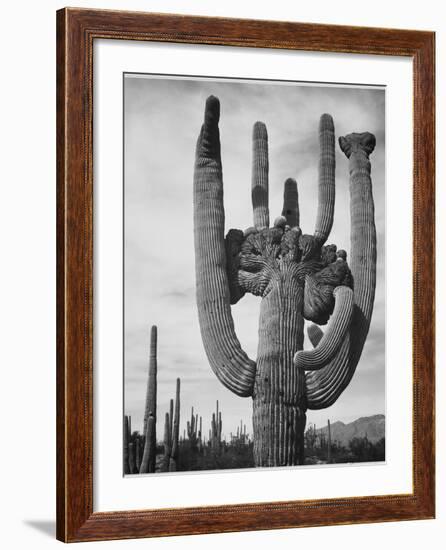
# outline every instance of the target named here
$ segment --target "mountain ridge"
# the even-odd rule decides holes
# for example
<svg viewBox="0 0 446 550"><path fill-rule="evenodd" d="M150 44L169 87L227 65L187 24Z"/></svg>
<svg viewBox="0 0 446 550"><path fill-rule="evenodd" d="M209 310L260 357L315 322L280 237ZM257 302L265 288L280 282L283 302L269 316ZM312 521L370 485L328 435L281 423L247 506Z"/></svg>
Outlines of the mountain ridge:
<svg viewBox="0 0 446 550"><path fill-rule="evenodd" d="M349 442L355 437L367 437L370 442L374 443L385 437L385 414L377 414L365 417L361 417L347 424L341 421L336 421L331 424L331 439L333 443L336 442L344 446L348 446ZM328 425L321 428L315 428L318 435L323 434L326 438L328 435Z"/></svg>

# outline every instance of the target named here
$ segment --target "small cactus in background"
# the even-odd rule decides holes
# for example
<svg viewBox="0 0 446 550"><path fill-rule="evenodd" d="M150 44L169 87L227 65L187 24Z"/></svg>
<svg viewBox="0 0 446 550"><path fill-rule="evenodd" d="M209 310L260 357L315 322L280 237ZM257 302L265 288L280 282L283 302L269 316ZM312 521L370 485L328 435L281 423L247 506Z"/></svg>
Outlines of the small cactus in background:
<svg viewBox="0 0 446 550"><path fill-rule="evenodd" d="M140 473L151 473L155 471L156 457L156 419L157 397L157 328L154 324L151 328L149 366L144 417L143 432L145 439L145 444L142 462L141 463Z"/></svg>
<svg viewBox="0 0 446 550"><path fill-rule="evenodd" d="M161 472L176 471L176 462L178 458L178 446L179 424L179 406L180 378L177 379L176 388L175 413L174 412L174 399L170 400L169 412L165 412L164 435L164 453L161 464ZM175 421L173 419L175 415Z"/></svg>
<svg viewBox="0 0 446 550"><path fill-rule="evenodd" d="M151 473L155 472L156 446L156 440L152 437L147 437L151 434L155 433L155 420L154 415L150 414L147 420L147 432L145 440L144 450L143 454L140 468L138 473Z"/></svg>
<svg viewBox="0 0 446 550"><path fill-rule="evenodd" d="M211 428L209 436L211 443L211 447L214 453L218 454L221 449L222 420L221 411L219 411L219 403L217 399L216 404L216 412L212 414Z"/></svg>
<svg viewBox="0 0 446 550"><path fill-rule="evenodd" d="M174 400L172 399L170 399L169 410L169 425L170 441L172 444L173 425L174 405Z"/></svg>
<svg viewBox="0 0 446 550"><path fill-rule="evenodd" d="M143 451L142 452L141 445L141 439L139 435L140 434L136 434L134 439L135 449L135 462L136 472L139 473L141 464Z"/></svg>
<svg viewBox="0 0 446 550"><path fill-rule="evenodd" d="M171 440L172 435L171 428L171 424L169 412L166 412L165 416L164 435L164 453L162 465L162 471L169 471L171 452L172 441Z"/></svg>
<svg viewBox="0 0 446 550"><path fill-rule="evenodd" d="M198 438L198 446L199 452L202 452L203 446L202 426L202 418L200 415L199 419Z"/></svg>
<svg viewBox="0 0 446 550"><path fill-rule="evenodd" d="M130 474L129 450L129 418L126 414L124 417L123 438L123 470L124 474Z"/></svg>
<svg viewBox="0 0 446 550"><path fill-rule="evenodd" d="M348 385L355 371L368 333L374 302L376 271L376 236L369 156L376 145L373 134L351 134L338 140L341 148L349 160L351 209L351 262L349 267L346 252L326 243L333 224L335 196L335 137L332 117L327 114L321 116L319 126L320 151L317 218L313 234L303 234L300 226L297 184L292 178L285 181L283 211L270 228L268 200L268 135L264 124L256 121L253 131L252 197L254 226L245 230L231 229L225 239L222 170L219 130L220 105L218 99L212 96L206 102L204 121L197 143L194 178L194 228L196 267L196 294L202 340L211 367L220 381L236 395L253 398L254 461L256 466L272 466L302 464L304 460L304 434L307 409L323 409L333 404ZM256 362L249 358L242 348L235 332L231 309L247 292L261 297L258 352ZM303 351L304 319L319 325L329 324L324 334L319 327L310 329L310 337L315 349ZM213 419L213 425L219 421L218 414Z"/></svg>
<svg viewBox="0 0 446 550"><path fill-rule="evenodd" d="M128 446L129 466L130 474L136 474L137 472L136 468L135 455L135 446L133 441L129 441Z"/></svg>
<svg viewBox="0 0 446 550"><path fill-rule="evenodd" d="M198 440L197 427L197 423L196 418L194 414L194 409L192 406L191 413L191 417L190 421L187 421L187 433L189 441L190 447L193 451L197 449Z"/></svg>
<svg viewBox="0 0 446 550"><path fill-rule="evenodd" d="M143 462L141 473L154 472L156 459L156 400L157 382L156 380L158 367L157 366L157 349L158 331L157 327L153 324L150 334L149 372L147 381L146 404L144 411L144 420L143 431L146 440L145 443L144 454L147 448L147 466ZM153 421L149 423L149 417L153 417Z"/></svg>
<svg viewBox="0 0 446 550"><path fill-rule="evenodd" d="M328 428L328 432L327 451L327 462L330 463L331 463L331 430L330 420L328 418L327 430Z"/></svg>
<svg viewBox="0 0 446 550"><path fill-rule="evenodd" d="M176 383L176 393L175 404L174 417L172 431L172 437L171 456L169 466L169 471L176 471L179 452L179 441L180 419L180 378L177 378Z"/></svg>

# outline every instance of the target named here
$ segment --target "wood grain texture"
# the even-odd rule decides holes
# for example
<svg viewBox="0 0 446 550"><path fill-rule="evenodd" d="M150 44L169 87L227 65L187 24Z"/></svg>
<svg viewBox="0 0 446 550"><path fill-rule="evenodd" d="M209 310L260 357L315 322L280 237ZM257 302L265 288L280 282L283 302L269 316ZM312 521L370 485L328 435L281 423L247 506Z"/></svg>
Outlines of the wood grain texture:
<svg viewBox="0 0 446 550"><path fill-rule="evenodd" d="M427 518L433 517L435 500L434 445L434 178L435 149L434 144L434 64L435 36L432 32L322 25L93 10L63 9L57 13L57 465L57 537L64 541L82 541L234 531ZM414 125L413 324L413 493L406 495L391 495L354 498L250 504L164 510L151 510L93 513L92 458L93 454L92 331L93 259L92 94L93 42L97 38L226 45L318 51L407 56L412 58L414 71Z"/></svg>

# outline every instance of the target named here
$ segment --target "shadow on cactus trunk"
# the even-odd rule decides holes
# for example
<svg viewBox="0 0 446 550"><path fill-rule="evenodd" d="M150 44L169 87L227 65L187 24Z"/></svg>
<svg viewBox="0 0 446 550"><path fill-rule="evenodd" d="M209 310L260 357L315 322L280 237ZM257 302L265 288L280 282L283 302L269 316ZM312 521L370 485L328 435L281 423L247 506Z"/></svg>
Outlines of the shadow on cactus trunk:
<svg viewBox="0 0 446 550"><path fill-rule="evenodd" d="M318 205L315 229L312 234L304 234L300 228L297 182L290 178L285 181L283 209L270 228L268 197L268 138L266 125L256 121L253 130L252 187L253 225L246 230L232 229L224 236L223 182L219 132L220 104L216 97L210 96L206 102L204 120L197 143L194 178L194 225L197 303L202 340L211 367L220 381L236 395L253 398L254 460L255 466L274 466L304 464L304 434L307 409L323 409L333 404L350 382L360 358L369 328L373 308L376 274L376 236L369 156L375 147L375 137L369 133L353 134L339 139L340 147L350 161L351 256L348 263L346 252L332 244L326 245L333 223L335 196L335 135L332 117L326 113L321 116L319 126L319 160ZM242 348L235 332L231 309L248 292L261 298L258 351L256 362L249 358ZM305 319L316 324L309 334L315 349L303 351ZM324 333L318 327L328 324Z"/></svg>

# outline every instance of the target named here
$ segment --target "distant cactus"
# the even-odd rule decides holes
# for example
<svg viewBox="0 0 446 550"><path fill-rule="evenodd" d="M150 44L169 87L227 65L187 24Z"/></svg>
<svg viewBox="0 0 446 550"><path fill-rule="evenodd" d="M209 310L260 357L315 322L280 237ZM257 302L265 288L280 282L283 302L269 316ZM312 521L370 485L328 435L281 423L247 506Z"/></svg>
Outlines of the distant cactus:
<svg viewBox="0 0 446 550"><path fill-rule="evenodd" d="M191 417L189 422L188 420L186 426L189 443L191 449L196 451L198 446L198 425L196 416L194 414L194 409L192 406L191 411Z"/></svg>
<svg viewBox="0 0 446 550"><path fill-rule="evenodd" d="M327 445L327 462L330 463L331 463L331 443L332 445L331 438L331 428L330 421L328 418L327 425L327 434L328 438Z"/></svg>
<svg viewBox="0 0 446 550"><path fill-rule="evenodd" d="M162 465L162 470L165 472L169 471L171 455L172 437L170 417L169 412L166 412L165 416L164 435L164 453Z"/></svg>
<svg viewBox="0 0 446 550"><path fill-rule="evenodd" d="M176 383L176 393L175 404L174 417L172 431L172 437L171 456L169 466L169 471L176 471L177 467L178 458L179 452L179 440L180 418L180 378L177 378Z"/></svg>
<svg viewBox="0 0 446 550"><path fill-rule="evenodd" d="M156 448L156 439L149 435L155 433L155 420L154 415L150 414L147 420L147 434L145 440L144 450L143 454L140 468L138 473L151 473L155 472Z"/></svg>
<svg viewBox="0 0 446 550"><path fill-rule="evenodd" d="M157 387L157 326L151 326L150 339L149 364L148 377L146 392L146 396L144 418L143 433L146 433L147 429L147 420L149 415L152 414L156 418Z"/></svg>
<svg viewBox="0 0 446 550"><path fill-rule="evenodd" d="M216 404L216 412L212 413L211 429L209 432L209 437L211 444L211 448L214 453L219 454L221 449L222 420L221 411L219 411L219 403L217 399Z"/></svg>
<svg viewBox="0 0 446 550"><path fill-rule="evenodd" d="M124 448L123 453L123 468L124 474L130 474L129 451L130 434L129 433L129 418L126 414L124 417L123 438L123 444Z"/></svg>
<svg viewBox="0 0 446 550"><path fill-rule="evenodd" d="M144 417L143 431L145 438L145 444L142 462L141 463L140 473L152 473L155 471L156 459L156 419L157 397L157 326L151 326L149 366Z"/></svg>
<svg viewBox="0 0 446 550"><path fill-rule="evenodd" d="M139 473L142 459L141 440L139 435L137 435L134 440L135 446L135 462L136 472Z"/></svg>
<svg viewBox="0 0 446 550"><path fill-rule="evenodd" d="M202 451L203 445L202 426L202 418L200 415L199 419L198 438L198 447L200 452Z"/></svg>
<svg viewBox="0 0 446 550"><path fill-rule="evenodd" d="M268 137L265 125L260 122L255 123L253 133L252 197L254 226L244 231L232 229L224 237L223 183L219 131L220 104L217 98L210 96L206 103L204 122L197 142L194 181L194 235L195 239L197 302L202 339L211 368L226 387L239 396L253 398L254 460L256 466L292 465L304 462L304 433L307 409L323 409L334 403L349 383L358 363L370 325L374 299L376 271L376 237L369 156L376 145L372 134L352 134L340 139L340 147L349 159L351 208L351 267L347 264L345 251L337 249L335 245L325 245L333 224L335 196L335 137L332 116L323 114L319 126L320 151L317 218L313 235L306 235L300 230L297 184L292 178L285 181L283 214L269 227L268 188ZM243 350L235 332L231 309L247 292L261 297L257 362L251 360ZM321 326L330 321L325 335L319 328L310 330L310 338L315 346L312 351L303 351L304 318Z"/></svg>
<svg viewBox="0 0 446 550"><path fill-rule="evenodd" d="M174 400L172 399L170 399L169 414L169 425L170 443L172 444L173 425L174 407Z"/></svg>
<svg viewBox="0 0 446 550"><path fill-rule="evenodd" d="M128 446L129 466L130 474L134 474L138 473L136 468L135 453L135 445L133 441L129 441Z"/></svg>

